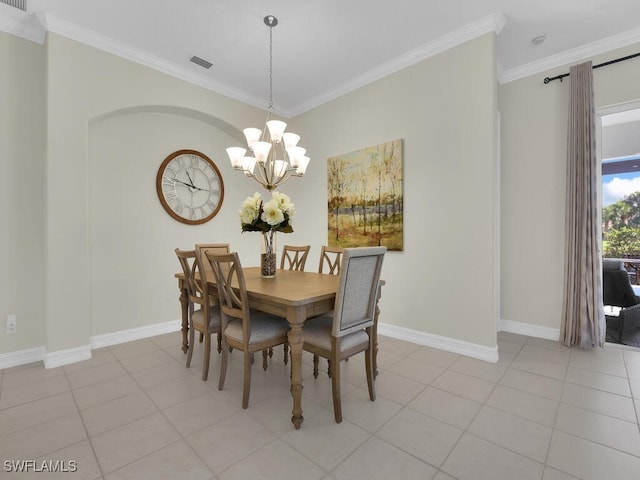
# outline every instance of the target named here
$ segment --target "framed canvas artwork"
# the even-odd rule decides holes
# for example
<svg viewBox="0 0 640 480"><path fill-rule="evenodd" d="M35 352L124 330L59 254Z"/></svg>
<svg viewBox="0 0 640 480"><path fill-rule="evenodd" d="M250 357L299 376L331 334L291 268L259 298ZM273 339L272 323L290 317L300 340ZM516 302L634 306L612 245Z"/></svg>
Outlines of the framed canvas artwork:
<svg viewBox="0 0 640 480"><path fill-rule="evenodd" d="M385 143L329 158L327 162L328 176L328 246L340 247L386 246L388 250L403 251L403 186L402 163L402 139Z"/></svg>

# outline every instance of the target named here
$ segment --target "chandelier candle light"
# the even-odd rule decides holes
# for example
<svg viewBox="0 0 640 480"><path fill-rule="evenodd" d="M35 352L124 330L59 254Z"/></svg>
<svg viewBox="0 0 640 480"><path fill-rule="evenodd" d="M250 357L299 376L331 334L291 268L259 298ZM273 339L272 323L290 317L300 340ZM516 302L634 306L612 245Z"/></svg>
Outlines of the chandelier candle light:
<svg viewBox="0 0 640 480"><path fill-rule="evenodd" d="M238 147L230 147L226 149L232 166L235 170L244 172L248 177L253 178L265 188L270 191L276 188L292 176L303 177L310 161L305 149L297 145L300 139L300 135L290 132L285 132L286 122L270 119L273 110L273 85L272 74L273 70L272 53L272 29L279 23L275 16L269 15L264 18L264 22L269 28L269 102L267 118L264 129L252 128L245 128L243 132L245 136L248 148Z"/></svg>

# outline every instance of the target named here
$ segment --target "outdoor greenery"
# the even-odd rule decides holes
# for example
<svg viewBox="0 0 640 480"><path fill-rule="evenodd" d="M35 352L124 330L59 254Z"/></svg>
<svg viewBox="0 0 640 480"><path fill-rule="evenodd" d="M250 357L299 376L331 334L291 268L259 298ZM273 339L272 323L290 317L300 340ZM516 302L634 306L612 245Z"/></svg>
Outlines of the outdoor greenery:
<svg viewBox="0 0 640 480"><path fill-rule="evenodd" d="M603 248L605 257L627 258L640 257L640 190L602 209L603 235Z"/></svg>

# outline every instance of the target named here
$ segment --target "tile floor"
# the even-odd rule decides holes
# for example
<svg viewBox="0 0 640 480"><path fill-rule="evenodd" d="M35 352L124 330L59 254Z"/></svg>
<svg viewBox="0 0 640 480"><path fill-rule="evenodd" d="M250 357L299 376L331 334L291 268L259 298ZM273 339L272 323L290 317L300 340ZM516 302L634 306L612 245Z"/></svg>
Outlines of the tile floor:
<svg viewBox="0 0 640 480"><path fill-rule="evenodd" d="M40 363L0 371L0 478L149 479L376 479L493 480L636 479L640 478L640 351L611 345L596 351L568 349L555 342L504 333L499 334L500 362L493 364L381 336L376 402L368 400L362 355L343 363L343 423L333 423L330 381L324 372L315 381L311 374L311 357L305 353L303 404L305 421L297 432L289 421L292 404L288 389L288 372L282 361L282 350L276 351L267 372L254 365L249 409L241 410L241 356L232 354L224 391L217 391L219 358L213 353L209 381L201 382L201 348L198 344L191 369L185 369L179 332L94 351L92 360L46 371ZM9 473L6 461L35 460L39 470L49 462L76 462L77 473Z"/></svg>

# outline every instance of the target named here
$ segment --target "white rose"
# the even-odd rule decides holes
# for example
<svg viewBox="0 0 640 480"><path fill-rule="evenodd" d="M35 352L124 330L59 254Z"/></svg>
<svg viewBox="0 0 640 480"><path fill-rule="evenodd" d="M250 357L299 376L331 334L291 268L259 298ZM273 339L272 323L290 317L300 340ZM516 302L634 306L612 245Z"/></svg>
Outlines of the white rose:
<svg viewBox="0 0 640 480"><path fill-rule="evenodd" d="M277 200L273 199L263 204L263 213L261 219L267 223L272 226L276 226L284 221L284 213L279 207Z"/></svg>

